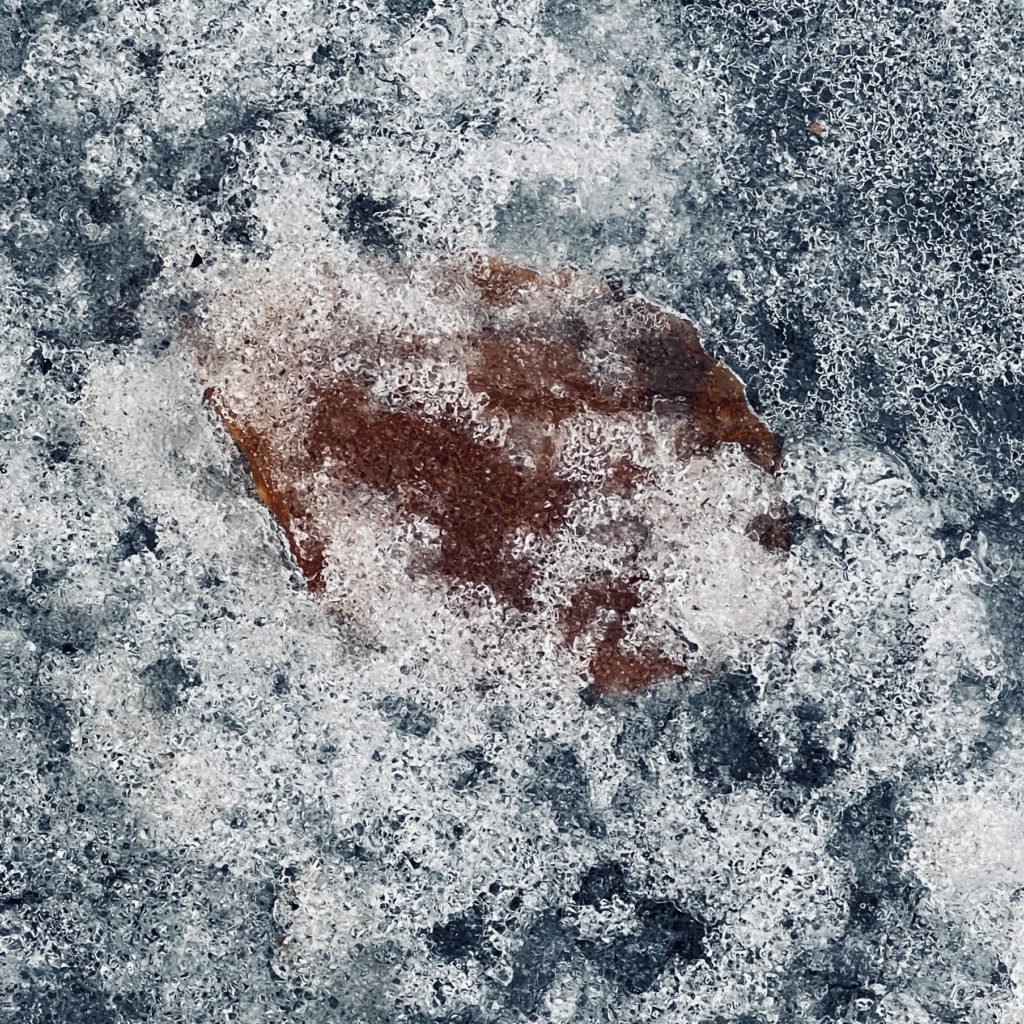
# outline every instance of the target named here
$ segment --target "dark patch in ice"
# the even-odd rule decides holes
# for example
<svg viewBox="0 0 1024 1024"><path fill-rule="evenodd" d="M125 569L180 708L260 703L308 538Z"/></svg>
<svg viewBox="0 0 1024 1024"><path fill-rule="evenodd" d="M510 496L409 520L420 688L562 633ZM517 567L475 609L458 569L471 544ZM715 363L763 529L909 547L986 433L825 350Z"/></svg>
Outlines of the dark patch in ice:
<svg viewBox="0 0 1024 1024"><path fill-rule="evenodd" d="M358 138L361 133L360 124L375 123L384 134L390 131L386 121L389 112L380 101L370 97L356 97L346 99L321 109L310 109L307 113L307 124L312 135L339 147ZM333 59L329 51L325 59Z"/></svg>
<svg viewBox="0 0 1024 1024"><path fill-rule="evenodd" d="M615 898L626 899L627 893L626 874L621 864L613 862L597 864L588 870L581 881L579 890L574 898L576 905L596 907Z"/></svg>
<svg viewBox="0 0 1024 1024"><path fill-rule="evenodd" d="M534 1013L556 976L561 963L569 954L573 931L564 924L561 910L556 909L540 915L529 925L521 945L512 958L512 976L504 996L510 1006L524 1014Z"/></svg>
<svg viewBox="0 0 1024 1024"><path fill-rule="evenodd" d="M794 763L787 773L787 778L798 785L811 789L818 788L827 784L836 770L837 762L825 745L811 738L804 738L794 759Z"/></svg>
<svg viewBox="0 0 1024 1024"><path fill-rule="evenodd" d="M395 203L388 199L380 198L364 193L357 193L347 203L347 224L349 233L361 241L368 249L394 257L399 255L401 247L397 236L390 225L390 221L397 212Z"/></svg>
<svg viewBox="0 0 1024 1024"><path fill-rule="evenodd" d="M145 47L137 48L135 52L135 58L138 62L141 68L150 73L158 72L162 66L164 61L164 53L162 49L159 45L154 45Z"/></svg>
<svg viewBox="0 0 1024 1024"><path fill-rule="evenodd" d="M495 136L501 122L501 112L499 108L485 102L480 105L454 111L449 116L449 123L452 129L469 138L491 138Z"/></svg>
<svg viewBox="0 0 1024 1024"><path fill-rule="evenodd" d="M223 242L249 246L255 244L260 235L260 228L251 212L255 199L255 189L239 171L239 139L258 130L264 111L251 104L240 103L235 105L226 104L214 111L198 133L181 142L158 137L154 140L155 156L151 166L155 185L170 192L183 192Z"/></svg>
<svg viewBox="0 0 1024 1024"><path fill-rule="evenodd" d="M7 574L0 573L0 608L9 624L18 627L36 646L36 658L56 654L70 657L91 650L97 641L98 631L97 610L65 604L57 598L55 589L65 575L64 570L41 567L33 573L28 589L24 589Z"/></svg>
<svg viewBox="0 0 1024 1024"><path fill-rule="evenodd" d="M708 925L699 915L679 906L674 901L642 899L636 903L636 913L639 923L639 931L619 937L609 943L589 939L579 942L580 950L616 987L630 994L639 995L651 989L672 960L689 963L706 957L704 942L708 933Z"/></svg>
<svg viewBox="0 0 1024 1024"><path fill-rule="evenodd" d="M695 772L714 787L728 790L733 784L759 781L777 767L777 756L765 732L750 722L750 708L756 699L757 682L748 671L721 672L691 702L698 732L690 751Z"/></svg>
<svg viewBox="0 0 1024 1024"><path fill-rule="evenodd" d="M214 137L201 140L189 153L179 182L187 199L203 208L213 211L221 209L223 201L221 194L222 183L229 174L237 173L238 167L237 151L230 146L230 140Z"/></svg>
<svg viewBox="0 0 1024 1024"><path fill-rule="evenodd" d="M879 996L871 986L876 983L875 977L870 973L840 968L824 975L821 981L824 991L815 1008L816 1019L830 1021L836 1020L849 1021L855 1024L865 1024L878 1019L875 1010Z"/></svg>
<svg viewBox="0 0 1024 1024"><path fill-rule="evenodd" d="M16 75L20 70L24 59L27 44L30 37L21 11L5 10L0 16L0 72L12 76Z"/></svg>
<svg viewBox="0 0 1024 1024"><path fill-rule="evenodd" d="M548 0L539 9L540 22L546 33L571 45L585 26L585 5L575 0Z"/></svg>
<svg viewBox="0 0 1024 1024"><path fill-rule="evenodd" d="M1017 744L1019 723L1024 719L1024 681L1012 673L1002 674L985 684L975 679L976 695L983 696L987 706L982 721L985 730L976 742L972 759L976 765L982 764L1008 744ZM1024 622L1024 580L1020 569L999 586L991 588L989 595L990 613L995 621L1005 624L1006 661L1011 665L1024 665L1024 630L1020 630L1020 623Z"/></svg>
<svg viewBox="0 0 1024 1024"><path fill-rule="evenodd" d="M840 815L837 832L830 844L829 852L852 868L846 933L819 954L814 954L784 987L785 1004L814 993L816 1019L874 1021L880 993L905 988L904 964L906 956L919 956L919 971L934 978L918 991L923 1007L939 1021L966 1020L966 1013L941 994L948 964L944 962L943 939L932 930L927 916L918 915L918 906L926 891L905 864L911 842L907 827L912 807L910 795L889 779L876 785ZM969 973L986 972L988 959L971 957L962 964ZM1009 988L1005 979L978 975L978 984Z"/></svg>
<svg viewBox="0 0 1024 1024"><path fill-rule="evenodd" d="M588 779L576 752L569 747L559 744L539 745L530 759L535 775L527 789L527 795L536 800L546 802L551 806L556 821L562 828L574 826L597 832L601 831L601 823L595 816L590 797Z"/></svg>
<svg viewBox="0 0 1024 1024"><path fill-rule="evenodd" d="M29 367L43 375L47 375L53 369L54 363L45 352L42 347L38 347L32 350L29 359Z"/></svg>
<svg viewBox="0 0 1024 1024"><path fill-rule="evenodd" d="M146 553L156 554L159 539L154 521L148 517L139 499L132 497L127 502L128 515L126 526L118 536L118 555L121 560Z"/></svg>
<svg viewBox="0 0 1024 1024"><path fill-rule="evenodd" d="M816 332L801 311L794 309L789 311L788 317L781 321L762 304L757 313L757 319L752 322L753 340L763 346L765 355L764 365L775 370L781 366L784 370L782 393L784 397L801 403L816 401L815 394L818 385L819 367ZM748 396L756 409L760 399L756 387L748 380Z"/></svg>
<svg viewBox="0 0 1024 1024"><path fill-rule="evenodd" d="M408 1018L408 1024L491 1024L493 1018L485 1016L482 1010L474 1006L463 1006L437 1016L421 1012L416 1012Z"/></svg>
<svg viewBox="0 0 1024 1024"><path fill-rule="evenodd" d="M897 900L912 882L903 866L910 843L907 827L908 815L905 797L893 782L885 781L872 788L861 801L848 807L840 817L837 833L831 844L832 851L850 863L855 873L850 902L851 917L859 927L869 927L875 923L879 902Z"/></svg>
<svg viewBox="0 0 1024 1024"><path fill-rule="evenodd" d="M434 0L385 0L385 5L390 15L403 25L412 24L419 21L434 8Z"/></svg>
<svg viewBox="0 0 1024 1024"><path fill-rule="evenodd" d="M560 194L564 196L565 186L555 178L514 183L509 198L496 209L495 237L498 245L513 245L520 240L528 240L532 252L555 244L573 231L573 215L560 208L555 199Z"/></svg>
<svg viewBox="0 0 1024 1024"><path fill-rule="evenodd" d="M62 760L69 754L71 747L72 716L69 707L56 696L43 692L37 692L30 700L26 709L30 712L29 722L33 725L36 737L43 742L48 753L52 755L52 760L48 759L41 760L40 767L47 773L58 773L67 769Z"/></svg>
<svg viewBox="0 0 1024 1024"><path fill-rule="evenodd" d="M179 659L169 656L158 659L143 670L142 675L147 704L154 710L167 714L172 712L187 699L187 691L201 686L202 680L198 675L186 669Z"/></svg>
<svg viewBox="0 0 1024 1024"><path fill-rule="evenodd" d="M411 699L395 695L388 695L378 702L377 707L385 718L398 732L420 738L426 737L437 723L437 718L422 705Z"/></svg>
<svg viewBox="0 0 1024 1024"><path fill-rule="evenodd" d="M797 748L792 765L784 775L789 781L805 789L812 790L826 786L839 769L848 765L851 754L850 748L853 738L850 729L844 729L839 736L842 751L836 756L830 748L828 732L829 728L824 709L813 705L803 705L794 709L797 733Z"/></svg>
<svg viewBox="0 0 1024 1024"><path fill-rule="evenodd" d="M486 901L481 897L469 909L433 927L427 937L428 944L435 954L445 960L454 961L471 955L488 960L492 952L489 945L485 948L484 941L487 928Z"/></svg>
<svg viewBox="0 0 1024 1024"><path fill-rule="evenodd" d="M75 448L75 441L65 438L57 438L46 445L45 454L47 467L52 470L68 462L71 458Z"/></svg>
<svg viewBox="0 0 1024 1024"><path fill-rule="evenodd" d="M57 968L47 971L34 971L25 990L15 992L14 997L22 1020L36 1024L112 1024L147 1019L155 1007L152 996L146 992L110 993L96 984L96 979L78 968Z"/></svg>
<svg viewBox="0 0 1024 1024"><path fill-rule="evenodd" d="M623 866L616 863L603 863L588 870L574 899L577 905L601 908L614 899L632 905L637 921L635 929L609 941L591 938L579 939L577 948L617 989L632 994L641 994L653 986L671 961L690 962L706 958L705 943L710 927L700 911L678 905L674 900L653 899L636 895L629 890Z"/></svg>
<svg viewBox="0 0 1024 1024"><path fill-rule="evenodd" d="M1024 404L1020 397L1024 390L1024 370L1010 370L1003 378L981 384L976 381L964 381L971 399L968 408L979 414L986 433L1000 431L1008 438L1024 438ZM993 446L990 454L997 465L1005 464L1008 452L1003 444ZM1013 343L1007 337L1005 343Z"/></svg>
<svg viewBox="0 0 1024 1024"><path fill-rule="evenodd" d="M511 980L500 996L509 1006L527 1015L535 1012L564 964L588 962L618 991L637 995L651 989L671 962L689 963L706 957L704 944L710 928L700 913L671 901L636 897L627 892L619 865L601 865L587 872L574 903L599 907L617 896L632 906L637 922L633 930L608 940L582 937L560 908L553 908L533 917L527 924L509 961ZM492 962L497 952L486 937L490 927L502 933L513 920L488 922L488 895L482 894L468 910L435 926L428 935L428 944L435 954L450 962L472 957L484 963ZM514 898L508 909L514 916L522 902Z"/></svg>
<svg viewBox="0 0 1024 1024"><path fill-rule="evenodd" d="M623 711L620 729L613 743L613 751L621 759L635 764L638 772L646 776L648 771L644 758L660 740L670 726L685 709L685 694L680 688L673 688L620 698L619 705Z"/></svg>
<svg viewBox="0 0 1024 1024"><path fill-rule="evenodd" d="M495 770L494 765L488 760L482 747L477 746L460 752L459 758L469 764L468 769L458 774L453 784L454 791L461 792L470 789L481 782L493 777Z"/></svg>

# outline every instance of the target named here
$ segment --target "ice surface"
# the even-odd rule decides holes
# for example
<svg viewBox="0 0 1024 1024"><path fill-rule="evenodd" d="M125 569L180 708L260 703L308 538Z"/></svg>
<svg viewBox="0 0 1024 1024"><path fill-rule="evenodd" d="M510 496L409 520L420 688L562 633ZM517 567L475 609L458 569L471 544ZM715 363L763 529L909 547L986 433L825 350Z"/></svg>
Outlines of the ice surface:
<svg viewBox="0 0 1024 1024"><path fill-rule="evenodd" d="M1024 1012L1019 852L1021 665L1021 143L1021 5L864 0L803 6L723 0L683 4L387 3L194 4L12 1L0 13L0 445L0 651L4 681L0 781L0 1019L20 1021L677 1022L764 1024L833 1021L1016 1023ZM250 267L315 264L311 252L354 262L465 253L489 251L544 270L567 264L682 312L747 383L758 414L788 440L780 485L803 526L789 569L806 580L792 626L704 679L590 706L558 682L556 650L446 619L431 640L400 628L385 643L330 620L306 590L240 458L198 389L178 326ZM354 571L374 539L352 540Z"/></svg>

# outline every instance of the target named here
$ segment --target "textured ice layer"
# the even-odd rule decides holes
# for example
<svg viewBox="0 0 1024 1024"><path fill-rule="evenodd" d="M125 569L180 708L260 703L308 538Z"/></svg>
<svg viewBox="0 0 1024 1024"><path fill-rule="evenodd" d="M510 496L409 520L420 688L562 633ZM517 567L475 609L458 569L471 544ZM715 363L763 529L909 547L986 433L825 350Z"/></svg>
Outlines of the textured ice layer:
<svg viewBox="0 0 1024 1024"><path fill-rule="evenodd" d="M1015 823L1020 814L1021 426L1021 5L902 2L630 4L137 4L9 3L0 14L0 320L0 650L4 681L0 781L0 1017L14 1021L684 1022L762 1024L833 1021L1017 1023L1024 1009ZM460 634L445 634L442 659L402 660L329 621L304 587L232 444L201 399L173 327L249 260L285 260L319 245L340 261L491 250L542 269L568 264L683 312L748 384L759 415L790 441L780 485L806 525L790 561L808 583L791 631L709 678L590 707L559 686L474 688L459 665ZM481 654L523 670L514 651Z"/></svg>

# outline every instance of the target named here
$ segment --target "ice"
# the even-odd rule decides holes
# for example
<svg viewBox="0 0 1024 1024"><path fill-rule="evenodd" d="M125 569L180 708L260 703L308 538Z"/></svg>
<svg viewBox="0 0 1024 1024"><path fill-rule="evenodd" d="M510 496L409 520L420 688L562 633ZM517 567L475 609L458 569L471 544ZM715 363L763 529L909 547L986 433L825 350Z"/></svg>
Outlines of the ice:
<svg viewBox="0 0 1024 1024"><path fill-rule="evenodd" d="M631 1022L789 1024L833 1021L1016 1023L1023 1013L1024 943L1019 906L1021 614L1021 132L1020 5L892 2L631 4L458 3L141 4L10 2L0 14L0 498L0 645L4 725L0 747L0 1019L14 1021ZM801 581L780 631L729 613L729 628L759 640L734 647L712 621L724 664L706 677L587 705L570 685L559 648L459 614L436 592L399 605L379 638L364 627L368 601L351 600L339 624L307 590L232 443L204 399L181 334L190 314L283 266L314 323L313 287L322 264L462 256L471 250L608 277L697 323L708 348L744 378L757 413L787 440L779 486L801 521L787 570ZM658 480L658 559L681 568L698 555L674 517L686 487L726 496L714 475ZM726 608L742 568L726 545L708 599ZM652 597L645 635L666 643L672 582ZM379 538L338 536L355 578ZM225 300L222 312L241 331L249 305Z"/></svg>

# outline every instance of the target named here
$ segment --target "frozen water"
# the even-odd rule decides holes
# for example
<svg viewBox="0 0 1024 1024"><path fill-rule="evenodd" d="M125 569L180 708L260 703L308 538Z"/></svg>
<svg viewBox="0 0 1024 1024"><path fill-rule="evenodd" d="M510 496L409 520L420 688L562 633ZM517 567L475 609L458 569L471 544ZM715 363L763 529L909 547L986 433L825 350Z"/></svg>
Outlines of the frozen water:
<svg viewBox="0 0 1024 1024"><path fill-rule="evenodd" d="M632 3L202 3L10 0L0 12L0 445L0 653L4 677L0 788L0 1020L23 1021L679 1022L765 1024L830 1021L1016 1023L1024 1013L1021 715L1022 215L1023 10L1012 0ZM704 678L590 706L559 682L555 654L526 643L503 649L485 626L450 621L428 636L398 629L385 646L328 618L306 590L236 451L202 399L179 325L252 268L459 253L486 250L544 269L567 263L683 312L745 381L759 414L788 440L781 484L802 525L788 568L803 581L792 623Z"/></svg>

